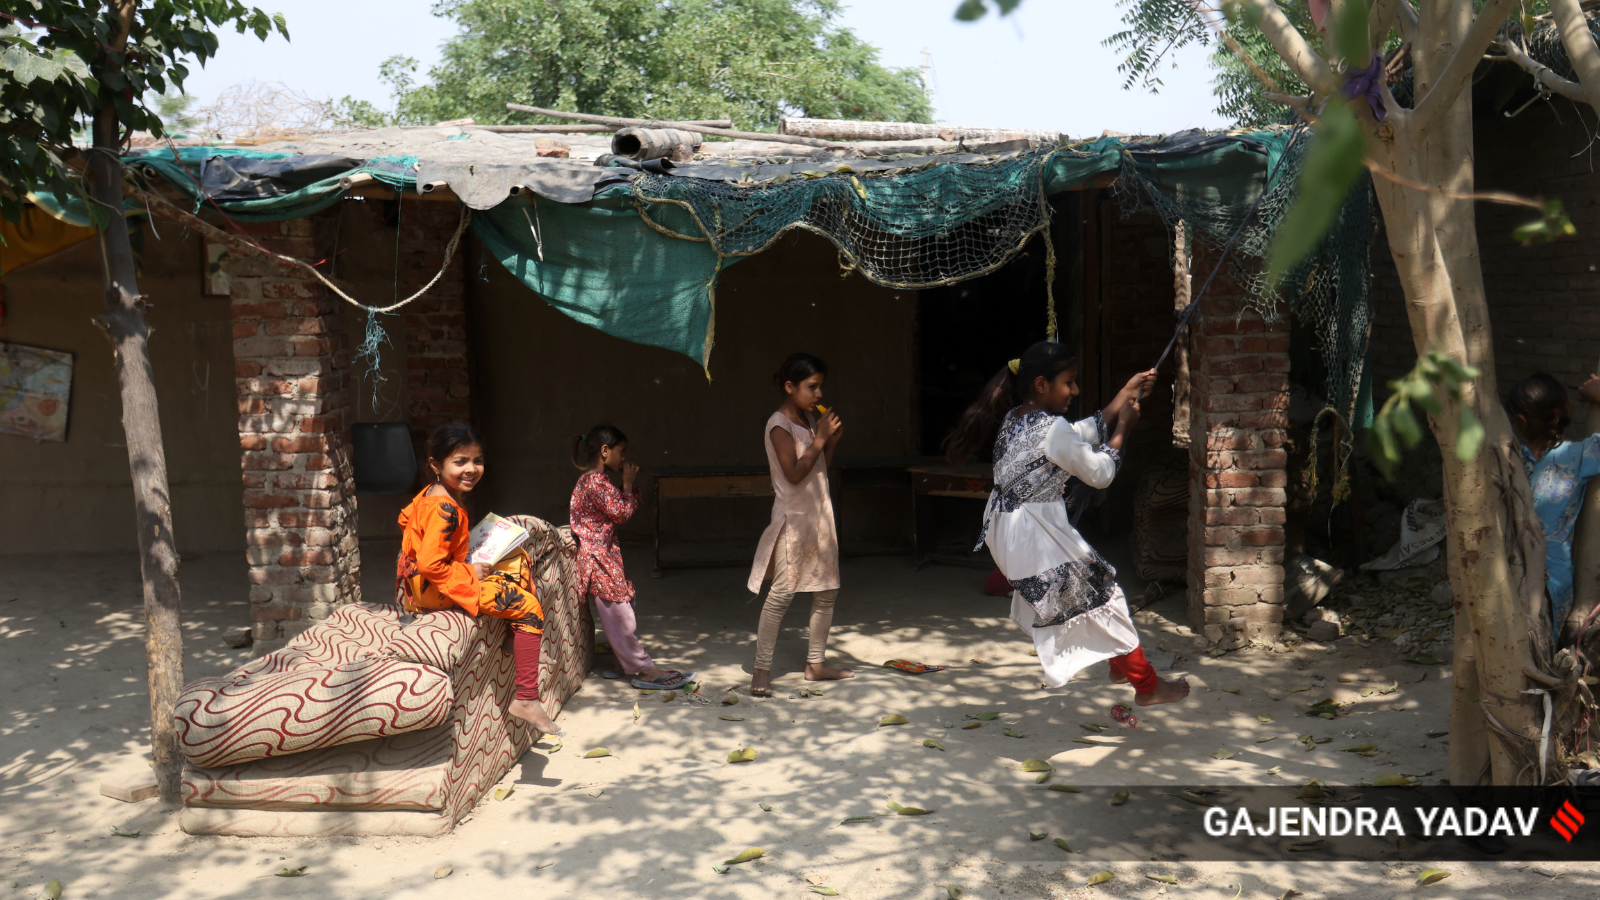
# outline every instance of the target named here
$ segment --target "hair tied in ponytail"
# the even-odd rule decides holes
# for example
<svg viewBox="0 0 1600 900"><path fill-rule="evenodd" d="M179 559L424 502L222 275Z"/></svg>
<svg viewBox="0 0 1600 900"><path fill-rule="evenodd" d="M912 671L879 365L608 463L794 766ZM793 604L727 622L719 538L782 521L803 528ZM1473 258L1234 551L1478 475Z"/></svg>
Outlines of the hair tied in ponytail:
<svg viewBox="0 0 1600 900"><path fill-rule="evenodd" d="M1012 375L1019 375L1020 367L1021 362L1020 358L1014 358L1008 362L1008 367Z"/></svg>

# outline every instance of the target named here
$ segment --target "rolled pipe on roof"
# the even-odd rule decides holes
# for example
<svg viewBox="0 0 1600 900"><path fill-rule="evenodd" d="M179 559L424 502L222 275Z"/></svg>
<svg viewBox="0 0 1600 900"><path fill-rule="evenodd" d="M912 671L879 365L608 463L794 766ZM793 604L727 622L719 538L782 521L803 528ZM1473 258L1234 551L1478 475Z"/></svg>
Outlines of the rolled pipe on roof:
<svg viewBox="0 0 1600 900"><path fill-rule="evenodd" d="M674 128L647 128L630 126L618 130L612 138L611 147L613 154L636 160L643 160L667 158L677 162L689 162L703 142L701 134Z"/></svg>

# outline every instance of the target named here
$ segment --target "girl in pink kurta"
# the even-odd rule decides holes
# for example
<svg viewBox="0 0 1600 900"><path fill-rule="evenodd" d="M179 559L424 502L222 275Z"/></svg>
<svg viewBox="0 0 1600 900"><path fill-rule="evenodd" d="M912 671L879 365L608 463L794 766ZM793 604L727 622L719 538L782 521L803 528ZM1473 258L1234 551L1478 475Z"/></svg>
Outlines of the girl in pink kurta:
<svg viewBox="0 0 1600 900"><path fill-rule="evenodd" d="M820 404L827 365L815 356L798 352L785 361L773 380L784 393L784 404L766 421L764 443L775 494L772 518L759 543L747 587L757 594L764 579L771 582L761 615L751 687L752 696L771 696L770 671L782 619L797 592L813 593L806 675L808 681L853 677L851 671L825 665L825 648L839 585L838 545L826 471L842 433L840 417Z"/></svg>
<svg viewBox="0 0 1600 900"><path fill-rule="evenodd" d="M626 574L616 530L636 512L641 496L634 484L640 467L625 461L626 437L614 427L603 424L576 438L573 463L585 470L575 486L570 502L570 527L579 544L579 591L593 600L602 627L623 670L634 686L643 690L668 690L682 687L694 674L659 669L639 642L634 607L636 591ZM619 491L607 473L620 473L624 485Z"/></svg>

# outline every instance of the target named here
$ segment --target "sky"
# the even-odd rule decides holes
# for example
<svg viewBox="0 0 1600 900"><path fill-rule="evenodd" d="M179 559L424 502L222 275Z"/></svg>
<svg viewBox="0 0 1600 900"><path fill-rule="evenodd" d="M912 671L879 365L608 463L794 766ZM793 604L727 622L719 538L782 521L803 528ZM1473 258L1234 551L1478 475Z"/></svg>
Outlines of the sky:
<svg viewBox="0 0 1600 900"><path fill-rule="evenodd" d="M855 0L847 6L841 23L881 50L881 62L894 67L921 67L924 48L930 52L935 86L936 119L946 124L1060 130L1074 137L1095 136L1106 130L1130 133L1166 133L1192 127L1221 127L1229 123L1216 115L1204 52L1191 48L1175 57L1176 69L1164 71L1161 93L1122 89L1117 54L1100 42L1119 28L1120 8L1110 0L1029 0L1004 20L991 15L976 23L958 23L951 16L958 0ZM452 23L431 15L432 0L253 0L254 5L286 16L292 41L275 36L266 42L224 31L218 56L190 78L186 88L204 103L231 86L251 81L277 82L311 97L333 99L347 95L388 108L393 104L377 73L382 60L397 54L418 58L424 71L439 59L438 46L452 34Z"/></svg>

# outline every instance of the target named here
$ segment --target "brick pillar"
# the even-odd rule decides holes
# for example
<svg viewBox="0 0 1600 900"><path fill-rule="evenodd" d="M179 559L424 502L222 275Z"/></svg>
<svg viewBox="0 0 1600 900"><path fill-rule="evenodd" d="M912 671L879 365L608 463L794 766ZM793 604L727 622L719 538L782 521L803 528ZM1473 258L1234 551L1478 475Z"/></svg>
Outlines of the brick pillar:
<svg viewBox="0 0 1600 900"><path fill-rule="evenodd" d="M1227 649L1278 636L1282 628L1286 492L1289 322L1286 308L1271 324L1244 306L1242 292L1230 279L1220 277L1201 303L1201 320L1191 328L1190 379L1191 423L1188 609L1190 628ZM1210 271L1215 255L1197 260L1195 271Z"/></svg>
<svg viewBox="0 0 1600 900"><path fill-rule="evenodd" d="M252 623L258 650L269 649L330 614L335 605L359 601L359 549L351 451L350 356L341 302L314 279L287 277L248 257L239 257L231 262L231 290ZM285 255L314 260L327 255L318 220L302 219L246 226L264 247Z"/></svg>
<svg viewBox="0 0 1600 900"><path fill-rule="evenodd" d="M467 271L468 242L464 239L444 274L428 293L402 308L406 340L408 417L419 454L431 430L445 423L471 421L471 397L467 339L464 278ZM401 296L410 296L436 275L444 263L444 250L459 224L461 214L456 204L414 199L406 201L400 215L402 268ZM479 260L473 259L470 271L476 272Z"/></svg>

